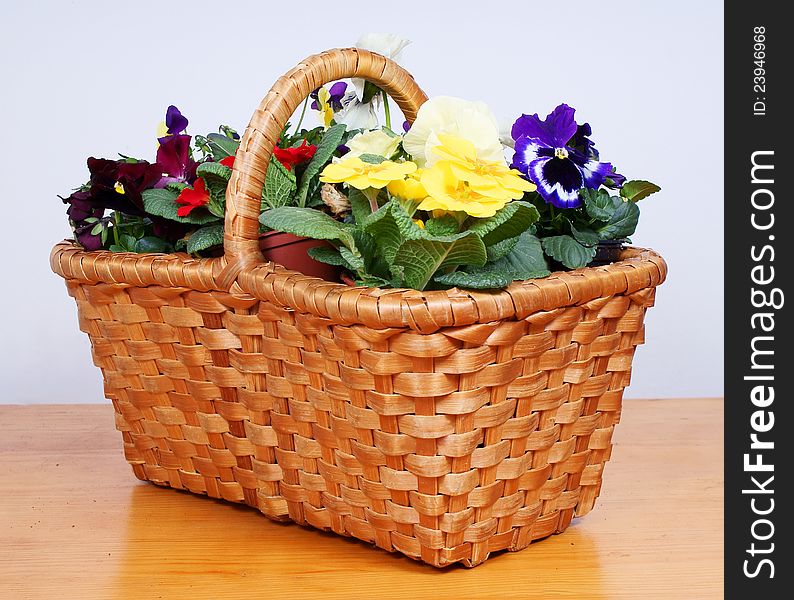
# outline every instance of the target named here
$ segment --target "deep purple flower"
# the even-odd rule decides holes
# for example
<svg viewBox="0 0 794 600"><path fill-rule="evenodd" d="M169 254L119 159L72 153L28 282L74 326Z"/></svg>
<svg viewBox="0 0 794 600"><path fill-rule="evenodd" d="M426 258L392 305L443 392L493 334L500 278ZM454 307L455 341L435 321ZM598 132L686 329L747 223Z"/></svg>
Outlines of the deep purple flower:
<svg viewBox="0 0 794 600"><path fill-rule="evenodd" d="M93 234L92 231L97 224L93 222L91 223L85 223L75 226L74 235L77 242L87 251L94 251L102 248L102 244L101 233Z"/></svg>
<svg viewBox="0 0 794 600"><path fill-rule="evenodd" d="M170 181L176 181L191 184L195 180L197 164L190 155L190 147L191 135L170 135L157 139L160 143L156 157L157 162L162 168L162 172L171 177Z"/></svg>
<svg viewBox="0 0 794 600"><path fill-rule="evenodd" d="M333 84L329 89L329 96L328 103L333 111L336 112L340 111L344 106L342 102L347 89L347 83L340 81ZM311 93L310 96L313 100L311 107L314 110L319 110L318 88Z"/></svg>
<svg viewBox="0 0 794 600"><path fill-rule="evenodd" d="M168 135L174 135L179 134L186 130L189 122L187 118L183 116L176 106L170 105L167 109L165 120Z"/></svg>
<svg viewBox="0 0 794 600"><path fill-rule="evenodd" d="M411 124L406 120L405 120L402 125L402 127L403 131L407 133L410 129L411 128Z"/></svg>
<svg viewBox="0 0 794 600"><path fill-rule="evenodd" d="M145 161L131 162L92 158L87 159L88 168L91 174L88 191L88 198L78 198L80 207L85 207L83 201L88 200L94 209L108 209L142 217L145 213L141 194L143 190L153 187L161 179L162 167L158 163L151 164Z"/></svg>
<svg viewBox="0 0 794 600"><path fill-rule="evenodd" d="M62 198L63 203L68 204L67 214L71 220L77 223L91 217L102 218L105 209L96 207L92 201L88 190L79 190L74 192L68 198Z"/></svg>
<svg viewBox="0 0 794 600"><path fill-rule="evenodd" d="M161 165L158 163L151 164L145 161L139 161L134 163L121 161L118 171L118 185L117 190L123 191L123 195L127 196L128 201L143 211L144 207L142 196L142 192L147 189L153 188L161 178L163 170Z"/></svg>
<svg viewBox="0 0 794 600"><path fill-rule="evenodd" d="M584 187L597 189L614 170L611 164L599 161L597 152L588 137L591 132L589 124L578 126L573 118L576 110L562 103L543 120L537 115L523 115L514 123L511 134L515 142L515 152L512 165L538 186L538 191L545 201L560 208L573 208L580 205L579 190Z"/></svg>

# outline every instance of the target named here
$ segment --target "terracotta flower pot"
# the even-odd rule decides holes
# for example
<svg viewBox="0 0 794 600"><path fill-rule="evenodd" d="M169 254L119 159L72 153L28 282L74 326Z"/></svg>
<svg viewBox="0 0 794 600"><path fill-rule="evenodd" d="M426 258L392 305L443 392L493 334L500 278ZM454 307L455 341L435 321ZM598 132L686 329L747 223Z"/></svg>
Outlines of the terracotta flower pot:
<svg viewBox="0 0 794 600"><path fill-rule="evenodd" d="M316 247L329 246L327 241L301 237L284 232L270 231L260 235L259 240L260 247L266 259L277 263L288 269L297 271L307 275L320 278L329 281L339 281L340 268L335 266L322 263L311 258L308 254L308 249Z"/></svg>

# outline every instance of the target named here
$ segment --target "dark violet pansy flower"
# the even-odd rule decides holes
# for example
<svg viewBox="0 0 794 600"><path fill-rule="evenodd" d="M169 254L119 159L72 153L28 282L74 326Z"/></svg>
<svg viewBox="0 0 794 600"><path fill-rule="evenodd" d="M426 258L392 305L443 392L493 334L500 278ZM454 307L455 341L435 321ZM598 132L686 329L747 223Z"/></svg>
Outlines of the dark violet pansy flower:
<svg viewBox="0 0 794 600"><path fill-rule="evenodd" d="M165 120L168 135L174 135L179 134L186 130L189 122L187 118L183 116L177 107L171 104L167 109Z"/></svg>
<svg viewBox="0 0 794 600"><path fill-rule="evenodd" d="M342 101L346 93L348 83L340 81L333 84L329 89L329 94L328 103L333 111L336 112L340 111L344 106ZM319 110L318 89L311 92L310 96L313 100L311 107L314 110Z"/></svg>
<svg viewBox="0 0 794 600"><path fill-rule="evenodd" d="M171 182L181 182L191 184L195 181L195 175L197 164L190 155L190 147L191 135L169 135L158 139L160 144L158 148L156 158L157 162L162 168L162 172L169 176L161 181L158 186Z"/></svg>
<svg viewBox="0 0 794 600"><path fill-rule="evenodd" d="M580 205L579 190L584 187L596 189L604 183L606 178L614 175L612 164L599 161L597 152L588 137L591 132L589 124L578 126L574 119L575 109L562 103L543 120L537 115L523 115L514 123L511 134L516 143L512 167L520 171L538 187L538 192L546 202L560 208L573 208Z"/></svg>

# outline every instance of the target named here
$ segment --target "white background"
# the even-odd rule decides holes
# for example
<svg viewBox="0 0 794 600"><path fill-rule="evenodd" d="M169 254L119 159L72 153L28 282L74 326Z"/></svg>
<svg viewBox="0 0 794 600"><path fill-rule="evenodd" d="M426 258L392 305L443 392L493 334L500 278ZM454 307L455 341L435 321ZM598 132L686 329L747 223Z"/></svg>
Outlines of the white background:
<svg viewBox="0 0 794 600"><path fill-rule="evenodd" d="M61 280L49 271L48 257L52 244L70 234L59 198L87 179L86 156L114 158L117 152L154 160L155 129L169 103L176 104L190 120L190 133L207 133L223 123L242 129L272 81L307 55L332 47L352 45L362 32L391 31L413 40L402 61L429 95L451 95L487 102L504 123L524 113L547 114L562 100L577 108L577 120L591 123L601 155L629 177L649 179L663 186L663 192L641 203L642 217L633 242L660 251L669 263L670 274L647 318L647 345L638 350L629 398L718 396L723 393L723 4L716 1L628 1L506 2L432 1L170 2L4 2L0 11L0 94L3 226L0 241L3 262L0 403L103 402L100 372L91 363L88 339L78 330L75 307Z"/></svg>

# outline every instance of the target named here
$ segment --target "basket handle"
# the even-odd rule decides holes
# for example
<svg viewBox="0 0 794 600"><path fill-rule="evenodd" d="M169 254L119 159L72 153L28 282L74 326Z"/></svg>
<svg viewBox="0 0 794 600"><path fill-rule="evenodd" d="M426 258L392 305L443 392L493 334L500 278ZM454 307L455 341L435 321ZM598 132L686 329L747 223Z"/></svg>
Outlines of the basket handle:
<svg viewBox="0 0 794 600"><path fill-rule="evenodd" d="M330 50L307 58L277 80L254 113L240 143L227 191L224 236L224 252L227 263L218 277L225 290L229 288L241 270L264 260L258 246L260 204L265 175L274 146L288 120L301 103L312 91L325 84L342 78L357 77L369 80L386 91L396 102L409 122L413 122L419 107L428 98L407 71L394 62L380 55L363 49L347 48Z"/></svg>

